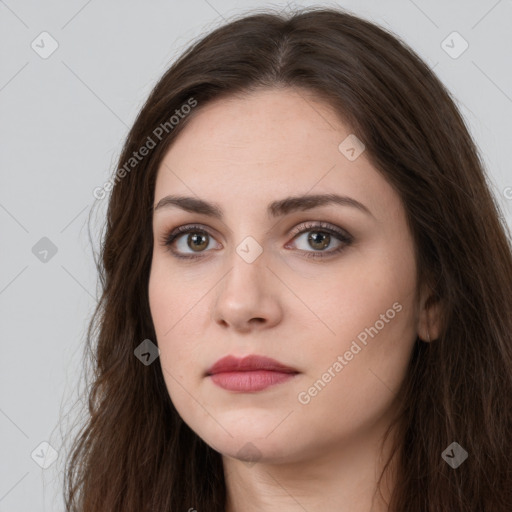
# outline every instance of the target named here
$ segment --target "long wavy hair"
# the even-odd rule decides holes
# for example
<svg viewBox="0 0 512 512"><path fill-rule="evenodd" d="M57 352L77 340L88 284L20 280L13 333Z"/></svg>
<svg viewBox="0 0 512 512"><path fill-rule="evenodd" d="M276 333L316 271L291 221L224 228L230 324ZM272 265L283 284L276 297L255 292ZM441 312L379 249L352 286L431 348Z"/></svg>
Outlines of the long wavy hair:
<svg viewBox="0 0 512 512"><path fill-rule="evenodd" d="M430 344L417 338L405 378L397 396L400 413L394 425L399 435L392 451L397 463L396 481L388 507L395 512L510 512L512 508L512 260L510 234L469 131L448 90L412 49L390 32L341 9L316 7L285 14L262 9L234 18L193 43L164 74L141 109L125 141L112 184L97 264L102 294L88 326L84 366L91 365L86 392L88 414L68 453L64 478L67 512L225 511L226 492L221 455L206 444L182 421L167 392L159 359L145 366L133 353L144 339L157 340L149 309L148 284L153 247L152 212L157 168L175 138L208 101L265 88L289 88L312 93L332 107L365 145L368 159L400 195L415 244L418 289L425 282L432 290L427 306L442 305L441 332ZM465 449L469 456L456 470L443 460L442 453L455 441ZM129 159L145 145L152 148L135 164ZM179 122L168 122L179 111Z"/></svg>

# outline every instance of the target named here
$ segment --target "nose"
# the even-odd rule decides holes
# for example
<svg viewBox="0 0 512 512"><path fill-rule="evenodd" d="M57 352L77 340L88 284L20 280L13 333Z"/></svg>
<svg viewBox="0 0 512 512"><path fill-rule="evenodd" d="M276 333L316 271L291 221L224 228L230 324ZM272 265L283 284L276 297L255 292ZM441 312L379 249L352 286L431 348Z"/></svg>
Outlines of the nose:
<svg viewBox="0 0 512 512"><path fill-rule="evenodd" d="M283 286L267 265L267 261L263 253L250 264L234 252L230 269L215 289L214 302L212 308L212 319L224 329L231 328L239 332L247 332L257 329L266 329L274 326L281 321L283 311L280 296Z"/></svg>

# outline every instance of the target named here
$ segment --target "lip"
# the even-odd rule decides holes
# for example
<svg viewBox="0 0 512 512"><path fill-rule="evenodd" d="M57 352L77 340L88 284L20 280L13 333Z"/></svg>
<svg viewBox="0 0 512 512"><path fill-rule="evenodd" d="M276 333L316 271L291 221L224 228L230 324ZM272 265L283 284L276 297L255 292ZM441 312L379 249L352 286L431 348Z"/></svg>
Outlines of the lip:
<svg viewBox="0 0 512 512"><path fill-rule="evenodd" d="M206 371L208 376L219 373L228 372L240 372L261 370L274 371L282 373L299 373L296 369L285 365L273 359L264 356L254 355L250 355L243 358L239 358L230 355L220 359Z"/></svg>
<svg viewBox="0 0 512 512"><path fill-rule="evenodd" d="M299 373L296 369L285 365L273 359L263 356L252 355L242 358L237 358L233 356L227 356L219 360L207 370L206 375L217 385L225 389L233 391L259 391L276 384L287 381Z"/></svg>

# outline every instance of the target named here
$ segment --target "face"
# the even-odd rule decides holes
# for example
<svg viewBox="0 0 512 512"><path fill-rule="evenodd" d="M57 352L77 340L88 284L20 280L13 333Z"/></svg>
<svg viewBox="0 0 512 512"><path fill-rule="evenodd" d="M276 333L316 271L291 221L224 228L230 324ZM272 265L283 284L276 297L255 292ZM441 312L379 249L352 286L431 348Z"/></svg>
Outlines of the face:
<svg viewBox="0 0 512 512"><path fill-rule="evenodd" d="M174 143L159 168L156 184L153 220L154 244L149 287L150 308L160 351L160 361L169 395L183 420L211 447L226 456L252 459L296 461L371 438L386 423L392 410L393 399L403 379L418 330L414 249L400 197L351 141L351 131L326 104L303 91L284 89L255 91L248 96L217 100L202 107ZM291 374L268 371L207 375L207 369L226 355L242 358L253 354L271 358L296 372ZM189 201L183 207L164 199L168 196L189 196L215 205L221 218ZM337 202L306 201L307 196L330 194L348 198ZM175 232L179 227L190 228L190 232ZM298 198L299 202L281 200L291 197Z"/></svg>

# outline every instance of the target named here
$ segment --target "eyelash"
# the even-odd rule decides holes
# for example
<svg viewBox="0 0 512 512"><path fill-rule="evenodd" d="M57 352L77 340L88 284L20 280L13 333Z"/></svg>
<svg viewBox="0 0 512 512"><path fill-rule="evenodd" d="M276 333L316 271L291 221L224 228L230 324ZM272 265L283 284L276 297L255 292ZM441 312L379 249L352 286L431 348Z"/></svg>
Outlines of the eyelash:
<svg viewBox="0 0 512 512"><path fill-rule="evenodd" d="M293 239L297 238L300 235L309 231L315 231L332 235L344 244L339 247L330 251L305 251L305 258L326 258L341 252L353 242L353 238L346 232L329 224L323 223L304 223L297 227L292 231ZM180 236L191 232L205 234L212 236L201 225L185 225L179 227L164 235L161 240L161 244L167 248L172 254L176 258L187 260L195 260L204 257L202 254L184 256L171 249L172 245L176 240ZM323 255L328 253L328 256Z"/></svg>

